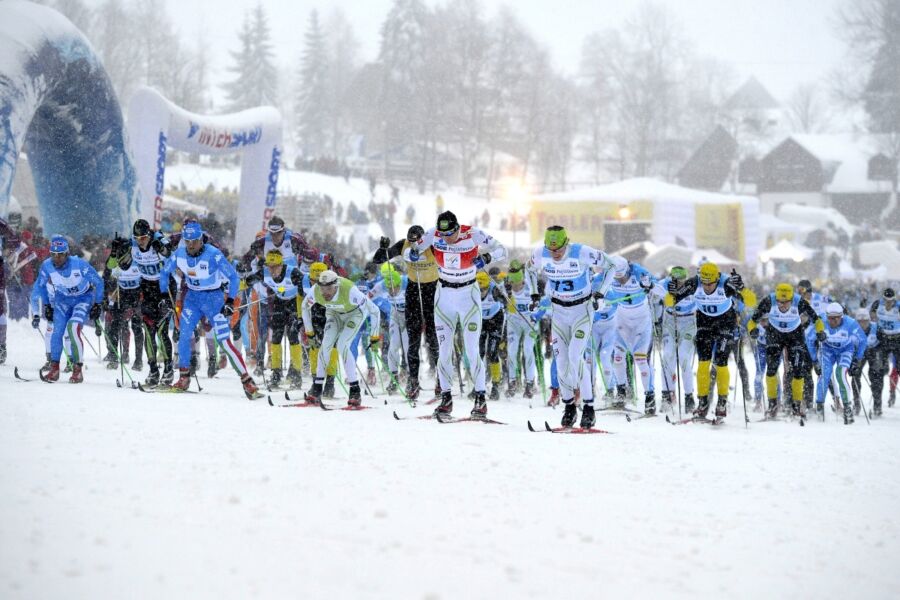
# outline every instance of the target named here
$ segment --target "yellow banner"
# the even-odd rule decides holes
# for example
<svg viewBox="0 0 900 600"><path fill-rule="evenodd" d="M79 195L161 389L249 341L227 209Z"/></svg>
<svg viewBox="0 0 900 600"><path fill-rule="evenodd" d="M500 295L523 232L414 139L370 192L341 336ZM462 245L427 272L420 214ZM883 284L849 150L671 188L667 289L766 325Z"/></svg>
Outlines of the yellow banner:
<svg viewBox="0 0 900 600"><path fill-rule="evenodd" d="M635 201L624 203L611 202L583 201L556 202L552 201L532 201L529 219L532 243L542 241L546 228L555 225L562 225L566 230L571 240L597 248L604 248L604 226L608 223L616 223L642 221L648 222L652 220L653 206L651 201Z"/></svg>
<svg viewBox="0 0 900 600"><path fill-rule="evenodd" d="M739 203L729 204L708 205L698 204L695 208L695 240L698 248L714 248L729 257L743 263L745 256L743 213L742 207Z"/></svg>

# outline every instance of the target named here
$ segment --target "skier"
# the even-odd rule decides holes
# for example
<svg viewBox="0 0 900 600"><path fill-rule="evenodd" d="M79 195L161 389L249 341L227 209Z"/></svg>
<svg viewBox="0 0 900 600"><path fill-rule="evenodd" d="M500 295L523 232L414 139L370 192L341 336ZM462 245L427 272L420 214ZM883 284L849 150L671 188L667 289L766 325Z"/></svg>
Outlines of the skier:
<svg viewBox="0 0 900 600"><path fill-rule="evenodd" d="M824 421L824 402L827 390L827 382L831 381L833 370L837 383L837 388L843 407L844 424L852 424L854 420L853 408L850 401L850 386L848 374L855 377L859 377L861 361L865 354L867 342L867 337L855 320L844 314L843 307L838 303L832 302L826 305L826 319L824 330L825 337L821 342L821 375L818 379L816 393L816 412ZM811 339L808 349L811 355L816 352L815 343Z"/></svg>
<svg viewBox="0 0 900 600"><path fill-rule="evenodd" d="M505 319L504 307L506 303L503 291L484 271L479 271L476 275L476 279L480 292L482 319L481 334L479 340L479 353L482 359L488 366L492 385L489 397L490 400L499 400L502 377L500 358L500 345L503 338Z"/></svg>
<svg viewBox="0 0 900 600"><path fill-rule="evenodd" d="M681 300L673 305L665 307L662 326L662 350L661 361L663 372L663 401L672 404L676 384L679 377L684 391L684 409L690 413L694 408L694 387L693 366L695 350L696 324L696 302L693 295L681 295ZM675 266L670 271L670 275L660 283L674 299L688 278L688 270L681 266Z"/></svg>
<svg viewBox="0 0 900 600"><path fill-rule="evenodd" d="M869 311L865 308L858 308L855 314L856 320L862 332L866 337L866 350L853 378L852 382L854 401L854 413L858 415L861 407L860 397L862 369L868 363L868 377L873 400L872 414L877 417L882 415L882 397L884 378L887 368L886 358L881 350L878 338L878 324L871 322Z"/></svg>
<svg viewBox="0 0 900 600"><path fill-rule="evenodd" d="M582 386L584 371L584 353L591 341L592 309L591 301L592 295L591 269L596 268L608 271L605 280L593 294L598 300L602 299L612 283L612 274L614 270L627 267L627 262L622 257L612 257L603 252L578 243L571 243L563 226L555 225L547 228L544 238L544 246L534 251L528 264L528 269L532 276L542 275L546 278L553 309L551 320L553 353L557 363L557 374L562 398L565 408L561 423L562 427L573 427L577 416L577 408L575 404L575 390ZM592 398L585 397L582 410L581 428L591 428L596 421ZM533 294L532 303L535 308L540 299L539 294ZM536 289L536 282L532 279L532 286ZM591 390L586 396L592 396Z"/></svg>
<svg viewBox="0 0 900 600"><path fill-rule="evenodd" d="M884 289L881 299L874 301L869 309L872 321L877 324L877 338L885 366L885 373L889 368L893 360L894 365L900 364L900 306L896 299L896 291L889 287ZM892 407L895 402L895 389L891 388L887 406ZM878 404L879 412L881 408L880 396L879 394Z"/></svg>
<svg viewBox="0 0 900 600"><path fill-rule="evenodd" d="M271 250L266 255L263 269L252 274L246 279L248 287L260 282L264 287L267 298L269 343L271 344L270 352L271 386L278 387L282 381L283 341L286 336L289 344L289 364L287 378L291 388L300 385L302 365L302 351L299 335L300 326L298 310L302 300L303 275L298 267L286 265L279 250Z"/></svg>
<svg viewBox="0 0 900 600"><path fill-rule="evenodd" d="M425 254L430 249L439 271L440 283L434 299L435 329L439 343L439 363L438 373L441 389L441 403L435 411L436 415L449 415L452 411L453 344L457 325L462 329L463 347L461 351L468 362L475 393L474 405L471 413L474 418L485 417L487 413L484 366L479 355L478 341L481 333L482 319L479 290L475 284L475 274L493 260L500 261L506 257L506 249L496 240L481 230L470 226L461 226L453 212L445 211L438 216L436 227L430 229L404 251L404 259L412 263L429 260Z"/></svg>
<svg viewBox="0 0 900 600"><path fill-rule="evenodd" d="M26 246L5 219L0 218L0 365L4 364L7 356L7 317L6 280L8 271L3 253L6 249L16 254L27 247Z"/></svg>
<svg viewBox="0 0 900 600"><path fill-rule="evenodd" d="M217 248L203 242L203 230L198 222L184 224L181 234L184 245L177 248L165 263L159 279L160 292L165 296L169 293L170 278L176 270L180 271L188 288L184 296L179 326L181 333L178 342L179 364L179 378L172 388L183 391L188 389L190 382L191 341L192 333L203 316L207 317L214 329L216 339L240 378L246 396L251 399L258 397L258 390L244 363L243 359L231 340L230 319L234 313L234 299L239 292L239 278L234 268ZM228 285L227 298L222 289L223 281Z"/></svg>
<svg viewBox="0 0 900 600"><path fill-rule="evenodd" d="M717 374L716 381L718 396L715 412L716 419L724 419L727 412L727 400L730 382L728 363L734 341L734 329L737 317L734 308L734 298L740 295L749 306L755 304L756 299L751 291L744 288L743 278L735 272L730 277L720 273L718 266L710 261L700 265L699 273L686 281L673 297L667 296L666 306L674 306L688 295L692 295L697 306L697 323L696 346L698 357L697 387L698 404L693 414L696 418L705 419L710 407L710 373L711 363L715 364ZM802 334L799 340L802 346Z"/></svg>
<svg viewBox="0 0 900 600"><path fill-rule="evenodd" d="M387 356L387 364L391 377L386 389L386 393L393 394L398 390L399 370L401 359L409 345L409 340L406 325L406 291L408 284L408 279L406 275L402 275L389 263L383 263L381 267L382 280L376 284L370 293L370 298L375 302L387 302L389 306L389 312L386 318L388 323Z"/></svg>
<svg viewBox="0 0 900 600"><path fill-rule="evenodd" d="M249 249L244 255L241 261L243 267L247 270L259 270L264 265L266 253L276 249L281 253L285 266L298 267L298 258L307 254L311 250L302 236L286 228L284 220L276 215L270 218L264 234L258 236L251 244Z"/></svg>
<svg viewBox="0 0 900 600"><path fill-rule="evenodd" d="M371 319L373 333L380 331L380 316L378 308L348 279L338 277L334 271L326 270L319 277L311 292L302 302L302 315L307 337L311 345L318 343L313 327L311 308L317 304L325 308L326 320L312 387L306 395L307 401L319 403L321 399L326 370L325 362L321 357L330 355L332 349L336 348L344 367L345 376L349 389L348 407L358 407L361 403L361 394L355 357L352 351L352 345L366 317ZM369 345L376 345L380 340L380 335L371 335Z"/></svg>
<svg viewBox="0 0 900 600"><path fill-rule="evenodd" d="M140 372L143 368L142 354L144 344L141 314L141 288L142 275L137 264L132 257L132 243L129 239L116 236L110 244L110 255L106 262L103 274L104 285L107 293L107 308L106 313L107 321L107 368L117 369L120 359L123 364L128 363L130 340L128 328L129 323L134 336L135 346L135 360L130 369ZM117 358L120 341L121 336L121 355Z"/></svg>
<svg viewBox="0 0 900 600"><path fill-rule="evenodd" d="M326 321L326 310L324 306L319 304L313 304L310 308L313 336L310 340L305 326L301 341L306 349L310 365L311 374L315 376L320 355L319 348L323 339ZM323 358L326 363L326 375L322 393L322 398L334 398L334 382L338 367L338 354L337 349L333 348L329 355ZM304 298L311 297L313 288L317 282L322 273L328 269L325 263L318 262L311 264L309 273L303 279Z"/></svg>
<svg viewBox="0 0 900 600"><path fill-rule="evenodd" d="M768 401L767 418L774 418L778 408L778 388L777 373L782 357L782 352L786 351L791 366L792 410L795 416L801 416L801 401L803 394L804 376L811 367L811 358L805 343L802 315L806 315L816 331L816 336L819 342L825 340L824 324L809 303L798 295L790 284L781 283L776 286L775 291L761 301L748 322L748 331L751 339L756 340L759 335L757 324L765 314L768 318L766 329L766 389Z"/></svg>
<svg viewBox="0 0 900 600"><path fill-rule="evenodd" d="M604 388L604 400L608 402L614 401L617 382L613 366L613 359L617 338L615 323L615 315L618 307L618 303L601 302L598 298L593 301L594 308L592 330L592 351L596 358L595 362L599 363L601 378ZM596 273L592 279L592 292L598 292L603 283L606 273Z"/></svg>
<svg viewBox="0 0 900 600"><path fill-rule="evenodd" d="M539 307L533 311L531 298L536 292L530 280L525 278L524 266L515 261L515 265L511 263L506 280L510 286L509 293L510 298L507 321L507 356L509 380L506 397L511 397L515 394L520 370L524 381L524 396L529 399L534 396L536 372L536 343L539 336L539 323L544 311ZM519 356L520 343L522 348L521 354L524 360L524 368L520 365Z"/></svg>
<svg viewBox="0 0 900 600"><path fill-rule="evenodd" d="M414 399L418 397L420 390L420 347L423 329L426 341L428 359L432 368L437 364L439 352L439 346L435 328L434 301L439 277L437 264L431 247L421 251L417 261L408 262L408 283L405 294L406 314L406 326L409 343L407 350L407 359L409 374L406 391L407 398ZM389 238L384 237L380 238L380 246L373 258L373 262L380 264L397 256L401 256L424 236L425 232L421 226L413 225L409 229L405 238L392 245ZM440 383L436 382L435 397L440 396Z"/></svg>
<svg viewBox="0 0 900 600"><path fill-rule="evenodd" d="M69 383L81 383L83 379L83 344L81 333L84 322L87 318L96 322L100 317L104 293L103 281L94 268L82 258L69 255L69 244L65 237L55 234L50 241L50 257L42 263L38 278L33 287L31 298L32 311L35 316L32 325L37 329L38 302L43 304L45 318L54 324L51 346L51 367L41 378L49 383L59 379L59 362L64 346L65 334L65 351L73 365ZM54 287L52 305L47 289L48 283Z"/></svg>
<svg viewBox="0 0 900 600"><path fill-rule="evenodd" d="M640 376L645 395L644 413L648 415L656 415L655 394L653 390L653 369L649 359L653 338L653 314L648 298L652 291L661 296L665 295L666 291L646 269L637 263L627 262L612 270L612 282L603 300L615 302L618 306L615 316L616 342L613 358L614 370L617 382L616 399L616 406L624 409L626 393L626 362L627 354L631 354Z"/></svg>
<svg viewBox="0 0 900 600"><path fill-rule="evenodd" d="M173 346L169 331L170 318L174 312L174 300L172 295L162 293L160 285L162 270L166 259L172 254L172 242L160 232L152 230L148 222L139 218L132 226L131 260L140 273L141 314L143 322L144 342L149 372L145 384L150 387L162 384L171 385L174 379L173 362ZM163 371L160 375L158 362L162 355ZM174 278L167 285L174 288Z"/></svg>

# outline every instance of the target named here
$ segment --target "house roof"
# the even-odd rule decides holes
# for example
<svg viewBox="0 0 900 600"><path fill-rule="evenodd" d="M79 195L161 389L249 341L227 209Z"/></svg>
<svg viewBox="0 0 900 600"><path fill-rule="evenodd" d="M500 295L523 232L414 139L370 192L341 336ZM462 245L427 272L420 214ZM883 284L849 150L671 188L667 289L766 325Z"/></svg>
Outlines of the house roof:
<svg viewBox="0 0 900 600"><path fill-rule="evenodd" d="M757 79L751 76L741 87L737 89L722 107L726 110L761 110L778 108L780 105Z"/></svg>
<svg viewBox="0 0 900 600"><path fill-rule="evenodd" d="M870 159L882 152L880 148L881 136L873 135L833 134L803 134L790 136L793 140L821 162L826 173L830 173L830 180L824 188L829 193L868 193L889 191L889 183L869 180L868 167Z"/></svg>

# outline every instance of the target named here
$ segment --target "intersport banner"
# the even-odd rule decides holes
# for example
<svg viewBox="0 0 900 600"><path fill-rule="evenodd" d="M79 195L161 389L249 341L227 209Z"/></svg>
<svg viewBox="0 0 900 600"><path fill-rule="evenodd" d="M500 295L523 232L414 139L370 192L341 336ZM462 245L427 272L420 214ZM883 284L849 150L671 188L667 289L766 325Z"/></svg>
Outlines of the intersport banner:
<svg viewBox="0 0 900 600"><path fill-rule="evenodd" d="M275 211L278 178L282 152L282 119L278 110L272 107L258 107L231 114L214 116L196 114L175 105L154 89L143 86L132 96L128 111L128 129L142 195L139 213L155 227L161 223L162 199L165 183L166 153L169 148L192 153L214 155L241 153L241 175L234 250L246 249Z"/></svg>

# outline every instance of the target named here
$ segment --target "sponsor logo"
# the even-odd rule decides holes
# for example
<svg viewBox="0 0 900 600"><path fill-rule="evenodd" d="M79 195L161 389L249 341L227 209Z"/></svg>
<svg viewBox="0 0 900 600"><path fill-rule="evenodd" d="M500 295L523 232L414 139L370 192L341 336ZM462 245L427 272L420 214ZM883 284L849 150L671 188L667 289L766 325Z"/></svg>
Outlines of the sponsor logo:
<svg viewBox="0 0 900 600"><path fill-rule="evenodd" d="M575 332L575 336L573 336L577 339L582 339L585 337L585 333L583 330L579 330Z"/></svg>
<svg viewBox="0 0 900 600"><path fill-rule="evenodd" d="M167 138L164 131L159 132L158 142L156 172L153 222L154 228L158 228L161 224L164 186L164 177L166 165Z"/></svg>
<svg viewBox="0 0 900 600"><path fill-rule="evenodd" d="M477 324L473 323L469 323L467 326L467 328L468 330L473 332L477 330Z"/></svg>
<svg viewBox="0 0 900 600"><path fill-rule="evenodd" d="M348 321L347 326L347 328L354 328L356 327L355 322L351 320L352 321Z"/></svg>
<svg viewBox="0 0 900 600"><path fill-rule="evenodd" d="M238 148L259 143L262 135L262 127L258 125L248 130L244 130L224 131L209 127L204 127L192 121L189 124L188 140L195 137L198 144L218 149L229 148Z"/></svg>
<svg viewBox="0 0 900 600"><path fill-rule="evenodd" d="M266 196L266 200L261 229L265 229L269 219L274 215L277 196L277 186L281 152L276 145L272 151Z"/></svg>

